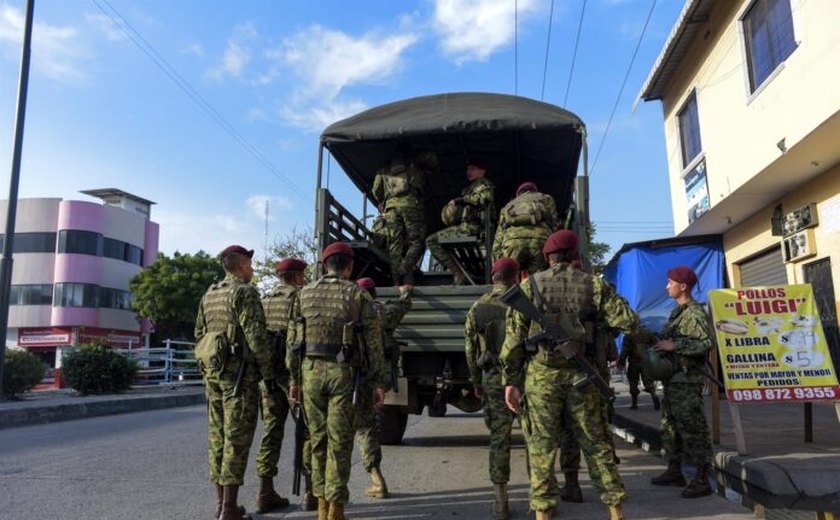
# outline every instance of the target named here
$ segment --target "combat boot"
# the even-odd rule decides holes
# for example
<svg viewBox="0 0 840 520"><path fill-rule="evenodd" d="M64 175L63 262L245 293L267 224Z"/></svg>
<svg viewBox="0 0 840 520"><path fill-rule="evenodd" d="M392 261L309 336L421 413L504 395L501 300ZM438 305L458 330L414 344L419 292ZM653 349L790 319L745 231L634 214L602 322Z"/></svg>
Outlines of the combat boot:
<svg viewBox="0 0 840 520"><path fill-rule="evenodd" d="M704 464L697 467L696 476L682 492L681 495L684 498L696 498L711 495L712 491L709 481L709 474L710 468L709 464Z"/></svg>
<svg viewBox="0 0 840 520"><path fill-rule="evenodd" d="M630 409L634 410L638 409L638 395L636 394L632 394L631 397L631 404Z"/></svg>
<svg viewBox="0 0 840 520"><path fill-rule="evenodd" d="M329 505L329 509L328 520L347 520L344 514L344 503L331 502Z"/></svg>
<svg viewBox="0 0 840 520"><path fill-rule="evenodd" d="M222 509L218 520L251 520L250 516L246 514L245 508L237 504L239 486L231 485L227 486L224 486Z"/></svg>
<svg viewBox="0 0 840 520"><path fill-rule="evenodd" d="M654 485L667 486L677 486L682 487L686 486L686 481L681 471L681 466L679 462L670 461L668 467L664 472L657 476L652 478L650 482Z"/></svg>
<svg viewBox="0 0 840 520"><path fill-rule="evenodd" d="M657 396L655 392L651 392L651 396L653 404L654 410L660 410L661 406L660 398Z"/></svg>
<svg viewBox="0 0 840 520"><path fill-rule="evenodd" d="M214 517L214 519L218 520L221 515L222 511L222 507L224 496L224 487L216 483L217 499L217 505ZM238 507L242 515L246 515L246 511L245 507L240 505Z"/></svg>
<svg viewBox="0 0 840 520"><path fill-rule="evenodd" d="M509 510L507 488L507 484L494 484L494 516L495 520L508 520L509 516Z"/></svg>
<svg viewBox="0 0 840 520"><path fill-rule="evenodd" d="M574 471L575 472L564 472L565 483L561 493L561 500L566 502L579 503L583 502L582 490L579 484L578 472Z"/></svg>
<svg viewBox="0 0 840 520"><path fill-rule="evenodd" d="M608 506L610 516L610 520L625 520L625 515L624 517L623 509L621 504L614 505Z"/></svg>
<svg viewBox="0 0 840 520"><path fill-rule="evenodd" d="M549 520L553 518L555 510L552 508L547 510L541 511L535 511L535 516L536 520Z"/></svg>
<svg viewBox="0 0 840 520"><path fill-rule="evenodd" d="M318 511L317 518L319 520L328 520L329 512L329 508L330 504L322 497L317 497L317 513Z"/></svg>
<svg viewBox="0 0 840 520"><path fill-rule="evenodd" d="M370 472L371 478L371 486L365 491L366 496L373 498L378 498L383 499L388 498L388 490L386 482L379 468L380 467L373 467Z"/></svg>
<svg viewBox="0 0 840 520"><path fill-rule="evenodd" d="M274 489L272 477L260 477L260 487L257 499L257 513L261 514L288 507L290 505L289 500L279 495Z"/></svg>
<svg viewBox="0 0 840 520"><path fill-rule="evenodd" d="M466 276L458 265L455 261L449 261L446 265L447 269L449 270L453 277L453 284L457 286L463 285L466 281Z"/></svg>
<svg viewBox="0 0 840 520"><path fill-rule="evenodd" d="M301 511L312 511L317 509L318 505L318 500L312 492L312 485L310 476L305 476L305 489L302 495L301 500Z"/></svg>

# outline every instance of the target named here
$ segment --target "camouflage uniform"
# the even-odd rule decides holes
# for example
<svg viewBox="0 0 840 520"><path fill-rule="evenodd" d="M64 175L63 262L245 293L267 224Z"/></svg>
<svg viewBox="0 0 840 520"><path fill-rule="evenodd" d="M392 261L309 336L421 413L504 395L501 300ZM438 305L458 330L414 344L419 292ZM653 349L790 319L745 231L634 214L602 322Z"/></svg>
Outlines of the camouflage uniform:
<svg viewBox="0 0 840 520"><path fill-rule="evenodd" d="M359 370L364 364L368 374L379 374L382 364L379 325L363 290L334 273L329 273L319 280L304 287L293 304L287 346L287 361L290 371L290 385L302 387L304 409L310 434L312 485L314 495L331 503L345 504L349 497L347 483L349 479L356 415L352 402L353 390L353 370ZM349 331L353 322L362 324L364 342L357 332L352 339ZM305 356L301 359L299 354L301 345L305 345ZM342 348L350 340L354 344L349 348ZM360 347L366 343L368 350Z"/></svg>
<svg viewBox="0 0 840 520"><path fill-rule="evenodd" d="M561 227L555 203L552 196L534 191L525 191L506 204L501 211L493 245L493 258L509 257L517 259L523 271L534 273L545 269L548 265L542 253L543 246L549 235Z"/></svg>
<svg viewBox="0 0 840 520"><path fill-rule="evenodd" d="M481 387L484 391L482 398L485 424L490 432L489 471L491 481L495 484L505 484L509 481L510 469L511 430L515 414L505 406L505 391L502 382L499 352L504 339L505 315L508 308L497 300L509 286L497 282L490 291L479 298L468 311L464 327L466 357L471 381L474 387Z"/></svg>
<svg viewBox="0 0 840 520"><path fill-rule="evenodd" d="M402 319L411 307L411 295L408 291L400 296L399 300L384 302L373 301L372 305L381 327L381 350L377 355L382 361L382 370L377 374L371 374L367 381L362 395L368 400L357 408L358 413L357 422L357 439L363 465L368 474L374 468L380 466L382 458L380 439L380 426L377 414L373 407L372 396L375 387L390 388L390 377L386 370L382 349L390 348L394 341L393 335L396 328Z"/></svg>
<svg viewBox="0 0 840 520"><path fill-rule="evenodd" d="M710 464L712 457L712 451L709 431L705 415L702 393L705 378L700 369L706 361L706 356L711 348L711 340L708 317L703 306L694 301L676 307L672 312L662 334L673 341L676 347L673 355L678 369L669 381L665 382L661 421L662 441L666 454L666 460L670 463L684 462L688 464L698 466Z"/></svg>
<svg viewBox="0 0 840 520"><path fill-rule="evenodd" d="M641 380L644 391L653 394L655 391L655 381L644 373L642 369L642 361L645 351L656 343L655 337L651 334L650 343L646 344L631 336L625 336L623 341L621 353L619 359L619 364L626 364L626 375L628 380L630 396L638 396L640 392L638 384Z"/></svg>
<svg viewBox="0 0 840 520"><path fill-rule="evenodd" d="M504 369L502 382L506 385L519 385L524 381L527 421L530 428L527 445L531 469L530 505L534 511L545 511L557 505L558 493L553 467L555 451L560 441L562 416L568 413L587 462L589 473L603 503L609 506L618 505L627 497L606 435L602 407L602 396L592 384L576 389L572 383L585 375L574 360L568 360L558 353L551 353L544 344L526 361L525 342L528 336L539 332L539 326L513 310L508 316L507 332L501 358ZM630 332L638 328L638 318L623 299L616 297L614 292L600 279L573 269L568 263L559 263L531 277L547 307L542 310L569 333L572 341L582 346L586 338L585 328L579 317L588 315L614 329ZM526 296L532 297L531 281L520 284Z"/></svg>
<svg viewBox="0 0 840 520"><path fill-rule="evenodd" d="M196 319L195 336L198 341L207 333L223 331L233 324L235 337L227 339L237 347L238 353L230 358L221 373L205 368L204 381L208 412L208 436L210 481L222 486L241 486L256 425L259 402L258 380L276 380L276 362L267 337L264 313L256 287L243 282L231 274L227 274L224 280L211 286L202 298ZM234 392L238 371L243 362L245 366L240 395L235 396Z"/></svg>
<svg viewBox="0 0 840 520"><path fill-rule="evenodd" d="M402 157L395 157L388 166L379 170L375 176L372 193L381 206L383 212L375 225L376 230L385 236L392 274L396 280L411 274L419 262L424 251L423 242L426 236L426 223L422 200L422 180L425 175L423 169L435 170L437 165L436 157L432 154L419 154L416 159L407 163Z"/></svg>
<svg viewBox="0 0 840 520"><path fill-rule="evenodd" d="M457 236L471 236L482 237L484 233L484 223L480 220L481 213L486 207L492 219L495 219L494 198L494 184L484 176L475 180L462 191L461 197L465 205L464 214L459 224L444 228L426 237L426 245L433 256L443 265L449 265L453 260L451 256L439 243L440 238L449 238Z"/></svg>

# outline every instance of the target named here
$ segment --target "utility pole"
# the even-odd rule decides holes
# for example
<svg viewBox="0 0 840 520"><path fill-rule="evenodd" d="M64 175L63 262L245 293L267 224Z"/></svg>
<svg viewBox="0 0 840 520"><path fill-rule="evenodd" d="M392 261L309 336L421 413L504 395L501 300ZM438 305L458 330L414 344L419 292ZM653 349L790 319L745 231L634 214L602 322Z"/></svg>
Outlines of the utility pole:
<svg viewBox="0 0 840 520"><path fill-rule="evenodd" d="M3 378L9 311L11 283L13 262L14 239L23 136L31 50L31 41L33 20L34 0L26 0L25 18L17 103L17 108L13 148L13 155L7 211L5 238L2 260L0 260L0 398L4 398L3 389Z"/></svg>

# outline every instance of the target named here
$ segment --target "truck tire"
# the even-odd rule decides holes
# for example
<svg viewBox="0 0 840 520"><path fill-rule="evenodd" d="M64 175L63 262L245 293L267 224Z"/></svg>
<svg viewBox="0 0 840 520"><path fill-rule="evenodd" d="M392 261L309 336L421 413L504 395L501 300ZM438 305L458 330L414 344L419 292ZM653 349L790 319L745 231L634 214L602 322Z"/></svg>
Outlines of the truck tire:
<svg viewBox="0 0 840 520"><path fill-rule="evenodd" d="M447 410L447 403L442 400L435 400L428 403L428 417L445 417Z"/></svg>
<svg viewBox="0 0 840 520"><path fill-rule="evenodd" d="M407 426L408 413L403 407L387 405L382 408L380 415L380 442L384 445L397 445L401 443Z"/></svg>

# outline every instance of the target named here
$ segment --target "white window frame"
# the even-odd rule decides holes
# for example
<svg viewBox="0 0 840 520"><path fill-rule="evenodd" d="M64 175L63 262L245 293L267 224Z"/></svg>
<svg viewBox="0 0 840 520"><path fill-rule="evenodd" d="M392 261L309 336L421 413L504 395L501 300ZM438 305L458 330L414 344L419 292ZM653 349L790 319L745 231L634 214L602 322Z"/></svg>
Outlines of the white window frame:
<svg viewBox="0 0 840 520"><path fill-rule="evenodd" d="M681 170L681 177L683 177L703 158L705 158L705 153L701 131L700 117L698 97L696 88L692 88L686 96L676 113L675 122L677 132ZM688 106L688 102L693 98L697 111L697 131L700 138L700 150L695 157L691 158L686 164L684 154L684 147L682 127L680 118Z"/></svg>
<svg viewBox="0 0 840 520"><path fill-rule="evenodd" d="M742 62L744 66L743 76L746 100L747 105L751 104L754 99L784 70L787 60L791 58L799 47L801 43L796 37L799 32L797 28L797 20L794 14L793 6L791 4L791 22L793 26L793 37L795 46L790 55L779 63L762 82L753 88L751 80L751 62L748 39L749 37L745 28L746 24L746 18L748 14L759 0L751 0L742 10L737 19L738 20L737 27L739 35Z"/></svg>

